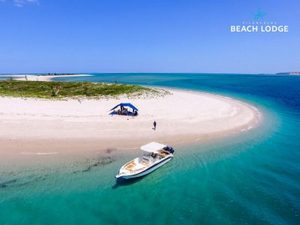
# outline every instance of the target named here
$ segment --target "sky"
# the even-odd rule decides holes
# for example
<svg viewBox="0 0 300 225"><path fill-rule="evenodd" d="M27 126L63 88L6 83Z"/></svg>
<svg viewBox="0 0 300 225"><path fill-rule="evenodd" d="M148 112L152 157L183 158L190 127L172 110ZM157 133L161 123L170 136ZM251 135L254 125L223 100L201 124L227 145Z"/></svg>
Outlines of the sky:
<svg viewBox="0 0 300 225"><path fill-rule="evenodd" d="M58 0L0 0L0 73L97 72L165 72L208 73L273 73L285 71L300 71L300 0L253 0L249 1L231 0ZM252 21L275 22L279 25L288 25L289 33L230 33L230 26Z"/></svg>

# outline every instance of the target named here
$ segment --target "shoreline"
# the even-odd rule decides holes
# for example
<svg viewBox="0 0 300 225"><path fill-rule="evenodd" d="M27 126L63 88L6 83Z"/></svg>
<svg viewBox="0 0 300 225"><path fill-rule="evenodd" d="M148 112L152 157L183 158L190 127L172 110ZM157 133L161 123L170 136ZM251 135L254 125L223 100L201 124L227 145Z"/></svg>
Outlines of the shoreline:
<svg viewBox="0 0 300 225"><path fill-rule="evenodd" d="M56 101L26 98L0 97L0 142L1 146L0 155L12 157L18 156L22 158L28 154L42 156L73 154L77 155L115 150L125 153L131 149L135 151L143 144L153 141L162 142L174 146L199 143L204 140L216 138L242 132L255 128L262 119L261 113L254 107L247 103L227 97L201 92L164 89L171 93L165 96L155 96L143 98L127 98L123 95L118 98L100 99L84 99L80 101L72 99ZM112 116L108 115L109 109L121 102L131 102L139 108L141 113L136 117ZM158 124L157 131L152 130L152 124L155 119Z"/></svg>
<svg viewBox="0 0 300 225"><path fill-rule="evenodd" d="M62 74L58 75L40 75L24 74L21 74L17 75L3 75L3 77L5 77L8 79L10 79L22 81L47 81L47 82L51 81L55 78L72 77L85 77L92 76L94 75L86 74L70 74L66 75Z"/></svg>

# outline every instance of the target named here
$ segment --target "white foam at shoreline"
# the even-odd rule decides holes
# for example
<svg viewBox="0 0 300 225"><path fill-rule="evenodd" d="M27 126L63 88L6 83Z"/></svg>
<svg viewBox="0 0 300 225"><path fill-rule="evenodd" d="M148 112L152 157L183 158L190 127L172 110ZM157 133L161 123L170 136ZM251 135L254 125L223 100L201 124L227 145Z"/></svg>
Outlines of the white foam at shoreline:
<svg viewBox="0 0 300 225"><path fill-rule="evenodd" d="M57 152L22 152L19 154L24 155L38 155L42 156L47 155L55 155L59 153Z"/></svg>

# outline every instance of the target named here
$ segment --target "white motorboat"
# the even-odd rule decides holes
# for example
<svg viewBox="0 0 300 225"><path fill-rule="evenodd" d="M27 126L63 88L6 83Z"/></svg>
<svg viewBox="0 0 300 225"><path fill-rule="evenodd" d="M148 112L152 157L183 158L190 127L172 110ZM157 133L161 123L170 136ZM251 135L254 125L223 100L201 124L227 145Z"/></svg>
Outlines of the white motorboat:
<svg viewBox="0 0 300 225"><path fill-rule="evenodd" d="M152 172L168 162L173 158L173 154L174 152L173 148L166 145L155 142L152 142L145 145L141 146L141 150L143 151L143 155L132 160L123 165L120 169L118 174L116 176L117 179L130 179L140 177L148 174Z"/></svg>

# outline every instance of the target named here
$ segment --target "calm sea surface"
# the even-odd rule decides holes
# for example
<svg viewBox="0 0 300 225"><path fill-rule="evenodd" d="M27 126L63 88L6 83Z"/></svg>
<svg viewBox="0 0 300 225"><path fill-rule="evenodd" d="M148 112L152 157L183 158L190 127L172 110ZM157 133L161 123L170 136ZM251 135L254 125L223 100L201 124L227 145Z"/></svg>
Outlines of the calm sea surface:
<svg viewBox="0 0 300 225"><path fill-rule="evenodd" d="M114 176L122 164L135 155L119 155L106 159L97 159L89 159L61 162L49 155L49 165L38 160L31 166L12 164L0 165L0 224L145 224L179 224L251 224L300 224L300 77L263 75L197 74L95 74L91 77L67 78L76 81L112 82L160 86L210 92L237 98L255 105L263 114L263 123L257 128L232 136L199 144L178 148L174 160L142 179L121 185L116 184Z"/></svg>

